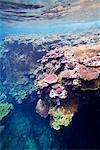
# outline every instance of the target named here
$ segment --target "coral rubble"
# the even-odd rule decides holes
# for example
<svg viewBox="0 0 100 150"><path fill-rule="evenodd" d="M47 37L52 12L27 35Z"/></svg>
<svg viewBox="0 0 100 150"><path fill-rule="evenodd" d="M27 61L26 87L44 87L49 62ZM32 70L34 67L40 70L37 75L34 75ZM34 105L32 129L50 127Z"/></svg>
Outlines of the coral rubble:
<svg viewBox="0 0 100 150"><path fill-rule="evenodd" d="M37 112L43 117L45 117L49 115L51 119L50 123L53 128L57 130L59 130L62 126L66 126L70 123L75 112L77 112L79 101L79 96L82 96L82 91L93 90L99 90L100 86L100 46L97 42L95 45L84 45L70 46L72 47L66 46L56 47L55 50L52 50L45 55L39 62L38 60L38 66L37 71L36 78L38 89L38 96L41 100L41 103L43 107L38 111ZM45 112L43 116L43 110L45 110L45 108L49 108L47 109L46 110L46 116L45 116ZM37 103L37 105L40 101L40 99ZM36 110L37 110L37 106L36 106Z"/></svg>

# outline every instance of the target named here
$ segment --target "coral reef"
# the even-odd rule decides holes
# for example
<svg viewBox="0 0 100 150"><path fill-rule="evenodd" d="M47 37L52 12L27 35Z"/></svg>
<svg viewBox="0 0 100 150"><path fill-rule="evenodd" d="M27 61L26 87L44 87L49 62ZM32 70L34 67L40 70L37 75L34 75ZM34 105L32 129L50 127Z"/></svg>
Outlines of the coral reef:
<svg viewBox="0 0 100 150"><path fill-rule="evenodd" d="M100 40L100 35L99 31L91 33L90 32L86 33L74 34L52 35L44 35L46 36L32 35L27 36L25 35L15 36L11 35L6 37L0 44L0 71L1 69L0 76L0 101L5 102L9 101L10 97L15 100L20 104L24 102L28 99L28 97L32 97L34 102L34 95L37 91L39 101L37 103L36 107L36 111L43 117L51 116L51 120L53 120L52 114L50 115L50 110L55 108L59 110L58 108L67 108L70 104L73 109L73 101L78 105L79 97L82 97L81 92L90 90L97 91L100 85L100 81L99 77L100 69L99 70L100 65L99 58L100 60L99 48ZM60 129L63 125L63 123L58 125ZM77 112L75 109L73 113ZM29 98L29 102L31 102L30 98Z"/></svg>
<svg viewBox="0 0 100 150"><path fill-rule="evenodd" d="M48 115L46 116L50 115L51 119L50 123L53 128L57 130L59 130L62 126L66 126L70 123L75 112L77 112L79 101L79 97L81 96L82 98L82 91L93 90L99 90L100 86L100 44L96 43L95 45L82 45L74 46L70 47L66 46L59 47L54 50L52 50L45 55L39 62L38 60L38 65L36 78L38 89L38 95L45 108L49 107ZM40 114L42 113L42 109L41 112L36 111ZM37 105L40 102L38 101ZM44 117L43 115L40 116Z"/></svg>
<svg viewBox="0 0 100 150"><path fill-rule="evenodd" d="M60 52L59 54L52 51L57 47L66 46L76 46L80 44L80 45L93 44L93 45L98 42L99 44L99 41L100 35L98 31L97 32L91 33L70 34L58 35L40 35L42 36L36 35L19 35L21 36L15 35L11 35L7 36L4 40L0 42L0 71L1 69L0 76L0 88L1 94L5 95L5 96L7 100L10 95L13 99L15 99L20 103L24 102L27 96L31 95L35 91L37 90L33 84L36 84L34 80L36 75L39 71L43 70L43 66L41 65L36 64L37 60L39 62L42 57L42 62L40 63L44 63L46 68L47 68L45 74L44 72L44 76L49 74L49 69L50 71L51 69L50 74L54 74L56 68L56 71L59 71L64 62L65 64L67 60L62 60L62 64L58 59L62 59L60 57L64 56L63 55L63 49L60 48ZM48 86L48 83L41 79L41 78L40 74L38 78L40 78L38 84L40 88L41 85L41 89ZM94 66L96 62L97 63L91 55L91 60L92 60L89 64L89 56L88 58L88 62L86 65L86 67ZM62 80L62 76L64 73L69 75L70 74L65 71L61 71L57 77L59 81ZM79 59L78 54L78 46L77 49L77 53L75 50L75 58L76 56L78 60ZM50 51L51 55L51 56L44 57L43 56ZM84 58L79 61L82 61L84 65L85 61L85 57L81 56ZM52 89L50 95L52 96L53 93L57 94ZM95 83L94 88L98 87L96 80ZM74 80L73 83L77 85L77 80ZM38 65L38 69L34 69L36 65ZM52 59L52 61L48 61L48 59L48 57L50 57L49 59ZM91 70L91 71L94 75L95 72ZM54 55L56 59L53 60ZM59 88L63 89L63 86ZM65 91L63 91L63 97ZM86 52L83 53L87 53L87 50ZM88 63L89 66L87 66ZM90 88L90 86L87 87ZM93 53L92 51L91 54ZM97 77L97 72L96 75Z"/></svg>

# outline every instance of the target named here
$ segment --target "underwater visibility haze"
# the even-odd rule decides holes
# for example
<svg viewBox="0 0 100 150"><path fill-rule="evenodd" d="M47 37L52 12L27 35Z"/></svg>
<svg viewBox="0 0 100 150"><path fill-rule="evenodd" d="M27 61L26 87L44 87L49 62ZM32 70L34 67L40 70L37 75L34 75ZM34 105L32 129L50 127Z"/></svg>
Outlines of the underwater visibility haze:
<svg viewBox="0 0 100 150"><path fill-rule="evenodd" d="M12 0L0 0L0 150L74 150L72 149L79 150L83 149L90 150L100 150L100 0Z"/></svg>

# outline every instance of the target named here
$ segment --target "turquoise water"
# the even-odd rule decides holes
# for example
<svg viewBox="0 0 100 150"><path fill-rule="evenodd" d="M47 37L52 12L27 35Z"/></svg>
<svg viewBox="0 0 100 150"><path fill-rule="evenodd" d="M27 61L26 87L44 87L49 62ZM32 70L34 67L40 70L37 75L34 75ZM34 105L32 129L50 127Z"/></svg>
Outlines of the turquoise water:
<svg viewBox="0 0 100 150"><path fill-rule="evenodd" d="M6 25L8 24L1 24L1 28L0 26L1 32L1 36L5 36L11 34L57 34L72 33L76 33L92 31L100 29L100 21L92 21L94 22L80 23L75 23L59 22L44 22L30 23L26 22L24 23L19 24L21 23L10 24Z"/></svg>

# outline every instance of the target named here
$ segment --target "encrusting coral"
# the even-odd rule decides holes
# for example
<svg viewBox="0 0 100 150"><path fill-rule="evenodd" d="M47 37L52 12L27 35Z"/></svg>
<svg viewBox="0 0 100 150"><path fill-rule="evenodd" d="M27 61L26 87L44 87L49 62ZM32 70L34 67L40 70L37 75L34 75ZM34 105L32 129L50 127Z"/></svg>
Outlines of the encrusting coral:
<svg viewBox="0 0 100 150"><path fill-rule="evenodd" d="M39 109L38 113L43 117L47 117L49 114L51 119L50 123L53 128L57 130L58 130L63 126L68 126L71 121L73 116L76 111L77 113L79 96L81 95L82 91L93 90L99 90L100 86L100 47L99 43L94 45L82 45L74 46L70 47L66 46L59 47L54 50L52 50L45 55L42 59L38 61L38 68L36 69L37 73L38 74L35 74L36 79L38 88L38 95L39 99L41 99L42 109ZM36 103L39 104L40 100ZM36 105L36 109L37 111L37 107ZM46 116L45 114L44 112L46 112Z"/></svg>
<svg viewBox="0 0 100 150"><path fill-rule="evenodd" d="M1 120L6 116L7 116L12 109L13 109L13 105L7 102L3 102L3 104L1 101L0 106L0 120Z"/></svg>

